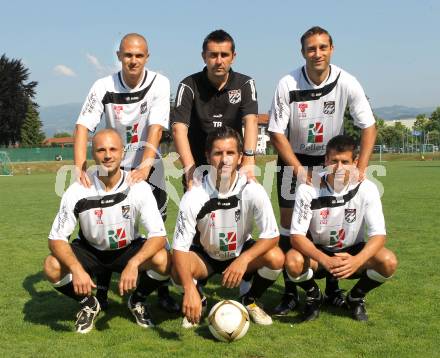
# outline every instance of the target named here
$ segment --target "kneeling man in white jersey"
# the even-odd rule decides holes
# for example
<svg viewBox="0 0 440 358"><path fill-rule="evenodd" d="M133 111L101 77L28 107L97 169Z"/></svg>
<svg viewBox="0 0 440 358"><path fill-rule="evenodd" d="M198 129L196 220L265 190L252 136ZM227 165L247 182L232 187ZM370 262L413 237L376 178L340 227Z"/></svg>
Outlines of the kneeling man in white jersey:
<svg viewBox="0 0 440 358"><path fill-rule="evenodd" d="M357 163L356 144L352 138L344 135L338 135L327 143L325 161L327 170L318 188L306 184L300 185L296 194L295 205L291 223L291 243L293 248L286 255L285 267L290 278L306 291L306 298L304 320L309 321L318 317L323 296L314 280L314 275L318 278L325 270L339 280L350 278L360 278L348 294L345 301L354 319L364 321L368 319L365 306L365 297L367 293L381 285L393 275L397 266L397 259L393 252L384 247L386 236L385 226L380 196L376 186L370 181L366 179L359 183L354 169ZM365 241L365 230L369 240Z"/></svg>
<svg viewBox="0 0 440 358"><path fill-rule="evenodd" d="M279 232L269 197L262 186L254 182L248 183L246 176L241 175L237 170L243 156L243 146L241 138L236 131L228 127L221 127L208 135L206 146L206 154L209 165L208 173L203 179L201 185L195 186L184 195L180 204L173 243L173 261L172 276L175 281L183 286L184 293L182 307L184 316L183 327L192 327L200 321L202 311L206 311L206 298L196 287L197 280L205 280L216 273L222 275L222 285L228 288L238 287L243 279L247 282L253 279L248 292L240 292L242 302L247 309L252 320L258 324L267 325L272 324L272 320L256 302L277 278L283 266L284 255L278 246ZM259 240L255 241L251 236L254 219L259 231Z"/></svg>
<svg viewBox="0 0 440 358"><path fill-rule="evenodd" d="M93 323L101 308L99 302L92 292L96 285L91 279L104 272L113 271L121 273L118 292L122 295L134 289L128 300L128 306L140 326L149 327L153 325L150 315L144 302L146 297L164 281L169 279L170 254L165 249L167 242L165 228L153 194L149 185L144 181L128 186L128 172L121 170L120 166L123 155L123 142L116 129L105 129L94 135L92 151L98 170L91 178L91 187L85 187L77 182L70 186L62 197L60 208L49 235L49 247L52 253L45 259L44 270L47 277L57 290L79 302L82 307L77 315L76 332L87 333L93 328ZM138 218L148 232L147 239L140 235L135 222ZM79 221L79 236L70 245L68 241L75 228Z"/></svg>

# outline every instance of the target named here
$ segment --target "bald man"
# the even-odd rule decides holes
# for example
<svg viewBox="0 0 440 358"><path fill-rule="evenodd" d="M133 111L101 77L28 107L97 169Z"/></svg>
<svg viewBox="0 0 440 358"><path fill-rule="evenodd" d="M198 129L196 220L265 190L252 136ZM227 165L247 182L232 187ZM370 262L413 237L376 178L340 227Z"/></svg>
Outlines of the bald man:
<svg viewBox="0 0 440 358"><path fill-rule="evenodd" d="M105 129L98 132L93 138L92 151L97 168L89 178L90 182L88 187L76 182L69 187L63 196L58 214L55 219L49 237L49 246L51 253L45 260L44 271L48 279L58 291L78 301L81 307L77 315L76 332L87 333L93 328L94 321L101 309L99 302L92 292L96 286L92 277L108 271L121 273L119 284L119 292L121 296L134 289L128 300L128 306L140 326L149 327L153 325L150 314L144 302L147 296L163 282L169 278L170 254L165 248L167 243L165 228L150 187L144 180L129 186L129 172L119 169L124 153L122 139L116 129ZM138 218L148 233L146 238L138 233L135 222ZM79 236L69 244L69 239L75 228L79 221Z"/></svg>
<svg viewBox="0 0 440 358"><path fill-rule="evenodd" d="M163 166L158 149L163 129L167 130L169 126L170 94L170 85L168 79L162 75L145 68L149 57L148 44L142 35L134 33L129 33L122 38L117 55L118 59L121 63L121 71L100 79L96 81L89 92L77 121L75 131L74 154L74 160L77 171L77 179L83 186L88 187L92 184L86 171L87 167L86 161L87 141L88 131L93 132L104 116L106 128L115 128L120 134L123 140L125 154L121 166L125 170L129 171L128 180L129 184L146 180L151 186L164 222L166 218L167 194L166 196ZM98 297L104 309L108 306L107 295L108 287L110 283L111 273L99 275L98 281ZM166 286L159 290L159 305L167 311L175 312L179 311L179 307L172 299Z"/></svg>

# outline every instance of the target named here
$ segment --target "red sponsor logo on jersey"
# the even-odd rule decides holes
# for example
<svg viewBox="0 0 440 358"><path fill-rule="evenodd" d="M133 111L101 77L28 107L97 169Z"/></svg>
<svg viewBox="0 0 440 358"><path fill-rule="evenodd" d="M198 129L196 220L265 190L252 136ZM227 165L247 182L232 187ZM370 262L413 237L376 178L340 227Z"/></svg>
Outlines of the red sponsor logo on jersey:
<svg viewBox="0 0 440 358"><path fill-rule="evenodd" d="M228 232L226 233L219 233L220 247L220 251L225 252L231 251L235 251L237 246L237 240L236 233L234 232Z"/></svg>
<svg viewBox="0 0 440 358"><path fill-rule="evenodd" d="M138 136L138 123L137 123L132 126L127 126L126 129L126 139L127 143L136 143L139 141Z"/></svg>
<svg viewBox="0 0 440 358"><path fill-rule="evenodd" d="M342 248L343 246L343 242L345 238L345 230L343 229L341 229L337 231L335 230L330 231L330 245L335 246L339 247L337 248Z"/></svg>
<svg viewBox="0 0 440 358"><path fill-rule="evenodd" d="M329 209L327 208L325 208L320 211L320 224L325 225L328 223Z"/></svg>
<svg viewBox="0 0 440 358"><path fill-rule="evenodd" d="M108 231L108 236L110 249L117 249L125 247L127 244L125 229L123 228L117 228L116 230L112 229Z"/></svg>
<svg viewBox="0 0 440 358"><path fill-rule="evenodd" d="M102 208L99 208L94 211L95 216L97 217L96 224L103 224L101 217L102 219L103 212Z"/></svg>
<svg viewBox="0 0 440 358"><path fill-rule="evenodd" d="M306 103L300 103L299 102L298 107L303 114L308 107L308 104Z"/></svg>
<svg viewBox="0 0 440 358"><path fill-rule="evenodd" d="M123 111L123 105L113 105L113 111L115 115L115 118L118 120L122 119L121 118L121 111Z"/></svg>

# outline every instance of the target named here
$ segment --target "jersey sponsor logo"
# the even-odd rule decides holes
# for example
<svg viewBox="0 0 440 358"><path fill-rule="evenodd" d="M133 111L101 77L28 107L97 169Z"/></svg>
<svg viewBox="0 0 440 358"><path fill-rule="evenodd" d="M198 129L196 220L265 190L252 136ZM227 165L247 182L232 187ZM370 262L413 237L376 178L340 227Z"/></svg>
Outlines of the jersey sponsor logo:
<svg viewBox="0 0 440 358"><path fill-rule="evenodd" d="M222 127L222 122L218 121L214 121L212 122L214 127L214 128L218 128Z"/></svg>
<svg viewBox="0 0 440 358"><path fill-rule="evenodd" d="M239 209L238 208L235 212L235 221L238 222L240 220L241 216L241 210Z"/></svg>
<svg viewBox="0 0 440 358"><path fill-rule="evenodd" d="M231 231L232 232L222 233L224 232L219 233L220 251L223 253L231 252L232 250L234 253L237 247L237 236L235 232Z"/></svg>
<svg viewBox="0 0 440 358"><path fill-rule="evenodd" d="M235 90L232 90L228 91L229 102L232 104L236 104L241 102L241 90L239 89Z"/></svg>
<svg viewBox="0 0 440 358"><path fill-rule="evenodd" d="M340 248L342 248L343 244L343 240L345 239L345 230L343 229L339 229L341 230L331 230L330 233L330 245L332 246L336 246Z"/></svg>
<svg viewBox="0 0 440 358"><path fill-rule="evenodd" d="M142 103L140 107L140 114L144 114L147 110L148 105L146 101Z"/></svg>
<svg viewBox="0 0 440 358"><path fill-rule="evenodd" d="M323 107L323 113L326 114L333 114L335 111L335 101L325 101Z"/></svg>
<svg viewBox="0 0 440 358"><path fill-rule="evenodd" d="M103 212L102 208L101 208L94 210L94 213L97 219L96 220L96 224L103 224L102 218Z"/></svg>
<svg viewBox="0 0 440 358"><path fill-rule="evenodd" d="M132 143L130 144L136 143L139 141L138 134L138 124L140 123L137 123L132 126L127 126L126 129L126 139L127 143Z"/></svg>
<svg viewBox="0 0 440 358"><path fill-rule="evenodd" d="M126 219L130 219L130 205L123 205L122 207L121 205L122 217Z"/></svg>
<svg viewBox="0 0 440 358"><path fill-rule="evenodd" d="M300 210L299 208L298 217L298 221L297 219L298 224L301 224L302 221L307 219L310 208L310 204L306 202L302 199L300 199L299 204Z"/></svg>
<svg viewBox="0 0 440 358"><path fill-rule="evenodd" d="M216 218L215 212L212 212L210 215L210 217L211 221L209 225L212 227L215 227L215 216Z"/></svg>
<svg viewBox="0 0 440 358"><path fill-rule="evenodd" d="M88 97L86 102L84 106L82 111L82 115L85 115L89 113L92 113L98 101L98 100L97 96L95 92L92 92Z"/></svg>
<svg viewBox="0 0 440 358"><path fill-rule="evenodd" d="M124 228L117 228L116 230L112 229L107 231L107 236L109 241L109 245L110 249L117 249L125 247L127 244L126 234Z"/></svg>
<svg viewBox="0 0 440 358"><path fill-rule="evenodd" d="M115 115L115 119L117 120L121 120L121 113L123 110L123 105L113 105L113 111Z"/></svg>
<svg viewBox="0 0 440 358"><path fill-rule="evenodd" d="M330 212L328 208L325 208L320 211L320 224L323 225L327 225L328 223L328 217Z"/></svg>
<svg viewBox="0 0 440 358"><path fill-rule="evenodd" d="M348 223L352 223L356 221L356 209L345 209L345 221Z"/></svg>
<svg viewBox="0 0 440 358"><path fill-rule="evenodd" d="M313 123L309 124L308 131L308 143L322 143L323 141L323 133L324 127L322 123L320 122L315 122L317 123Z"/></svg>
<svg viewBox="0 0 440 358"><path fill-rule="evenodd" d="M301 118L306 118L307 116L306 109L308 108L308 104L306 103L298 103L298 110L299 108L298 117Z"/></svg>

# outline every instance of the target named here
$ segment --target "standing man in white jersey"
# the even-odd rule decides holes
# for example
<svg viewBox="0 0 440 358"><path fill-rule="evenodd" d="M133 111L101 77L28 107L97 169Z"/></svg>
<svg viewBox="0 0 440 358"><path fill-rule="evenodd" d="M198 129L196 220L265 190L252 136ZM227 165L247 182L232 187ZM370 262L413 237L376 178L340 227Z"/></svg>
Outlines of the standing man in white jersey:
<svg viewBox="0 0 440 358"><path fill-rule="evenodd" d="M206 152L207 160L211 167L209 173L204 177L201 185L195 186L184 194L179 209L173 243L173 279L183 286L184 293L182 307L184 317L182 326L188 328L200 321L202 308L206 309L206 298L197 288L195 280L206 280L214 274L222 274L222 285L228 288L238 287L243 279L253 282L247 292L240 292L242 302L246 307L253 321L266 326L272 324L272 319L257 304L256 300L260 298L270 285L274 283L283 268L284 255L277 245L279 233L270 200L262 186L253 181L249 182L246 177L238 172L237 168L242 158L243 145L240 135L230 127L222 127L209 134L206 144ZM259 230L259 238L256 242L251 236L254 219Z"/></svg>
<svg viewBox="0 0 440 358"><path fill-rule="evenodd" d="M104 116L107 128L115 128L123 138L125 155L121 165L125 170L131 171L128 179L131 184L146 180L151 186L163 219L166 220L166 210L167 198L165 187L163 164L158 154L158 149L163 129L167 130L169 126L170 94L170 85L168 79L162 75L145 68L149 55L147 42L141 34L129 33L122 38L117 55L122 67L120 71L96 81L90 90L77 121L75 131L74 154L74 160L80 183L86 187L90 186L91 182L86 172L86 156L88 131L93 132ZM179 307L169 294L168 287L165 285L158 290L159 302L160 306L168 311L178 311ZM98 297L103 307L107 307L107 293L112 273L103 274L98 277Z"/></svg>
<svg viewBox="0 0 440 358"><path fill-rule="evenodd" d="M285 253L290 249L289 230L295 199L295 190L297 183L297 178L303 176L309 181L313 167L323 165L326 145L331 138L343 132L343 117L347 104L355 123L361 130L360 155L358 160L359 180L363 179L375 141L376 135L375 119L362 87L356 79L345 71L330 63L334 49L332 37L326 30L319 27L312 27L301 36L302 55L306 64L280 79L275 93L270 113L269 130L272 142L278 153L278 165L281 169L277 175L277 188L280 211L280 246ZM298 300L296 285L288 279L284 271L285 293L280 303L275 309L275 314L284 315L297 306ZM326 302L338 306L343 305L343 296L334 277L328 275L326 285Z"/></svg>
<svg viewBox="0 0 440 358"><path fill-rule="evenodd" d="M367 179L359 182L355 168L357 164L356 144L350 136L338 135L327 143L325 160L326 172L319 187L303 184L298 187L290 232L292 249L287 252L285 267L290 278L306 291L306 301L304 315L304 321L312 320L318 317L323 296L314 280L314 273L318 278L322 272L329 272L339 280L361 277L348 294L345 301L354 319L364 321L368 319L365 306L365 297L367 293L376 288L389 279L397 269L397 259L393 252L384 247L386 239L385 225L379 192L374 184ZM364 240L367 234L368 240Z"/></svg>
<svg viewBox="0 0 440 358"><path fill-rule="evenodd" d="M93 323L101 308L99 301L91 292L96 286L91 278L103 272L114 271L121 273L119 284L120 296L134 289L128 300L128 306L140 326L149 327L153 325L148 309L144 303L146 296L156 289L163 281L167 280L170 264L170 255L165 249L167 242L165 228L154 197L148 184L143 181L130 185L128 181L129 172L121 170L120 166L123 156L123 144L119 133L114 129L103 129L94 136L92 150L97 169L89 178L91 184L87 187L76 182L69 187L62 197L59 213L55 219L49 237L49 247L52 253L45 260L44 271L48 279L58 291L80 303L81 308L77 315L76 332L87 333L93 328ZM138 233L136 220L139 220L148 232L146 239ZM78 238L69 244L68 240L79 222Z"/></svg>

